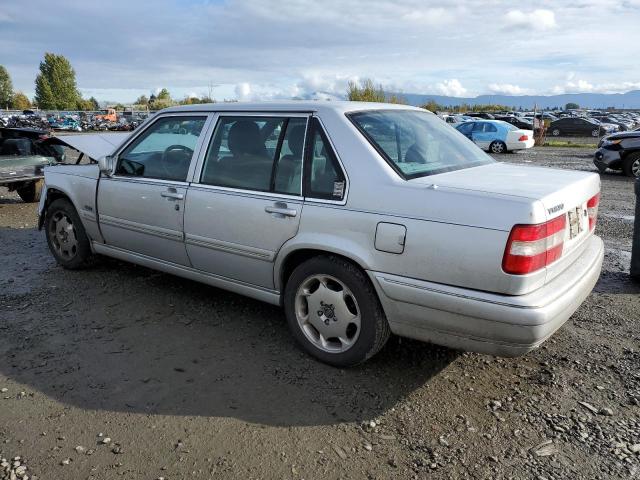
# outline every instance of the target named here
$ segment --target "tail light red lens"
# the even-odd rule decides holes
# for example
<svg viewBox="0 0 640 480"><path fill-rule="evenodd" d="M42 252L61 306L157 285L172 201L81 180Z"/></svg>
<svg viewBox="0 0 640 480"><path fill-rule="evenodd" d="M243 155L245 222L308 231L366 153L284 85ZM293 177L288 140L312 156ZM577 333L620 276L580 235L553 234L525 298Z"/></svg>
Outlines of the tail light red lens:
<svg viewBox="0 0 640 480"><path fill-rule="evenodd" d="M599 193L589 199L587 203L587 207L589 222L589 228L592 232L595 228L597 220L598 209L600 198L600 193Z"/></svg>
<svg viewBox="0 0 640 480"><path fill-rule="evenodd" d="M552 263L561 257L564 243L566 224L566 214L544 223L532 225L517 225L513 227L508 240L503 259L502 267L505 272L510 274L519 275L531 273L541 269Z"/></svg>
<svg viewBox="0 0 640 480"><path fill-rule="evenodd" d="M527 141L528 139L528 135L522 135L519 137L519 141Z"/></svg>

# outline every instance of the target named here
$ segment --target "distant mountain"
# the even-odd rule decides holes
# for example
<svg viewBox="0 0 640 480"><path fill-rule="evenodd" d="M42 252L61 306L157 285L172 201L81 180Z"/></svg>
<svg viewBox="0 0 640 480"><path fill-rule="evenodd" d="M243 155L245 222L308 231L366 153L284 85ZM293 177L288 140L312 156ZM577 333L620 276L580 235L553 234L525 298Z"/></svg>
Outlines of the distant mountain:
<svg viewBox="0 0 640 480"><path fill-rule="evenodd" d="M432 100L441 105L448 106L455 106L463 104L473 105L478 104L496 104L508 106L514 108L533 109L535 103L538 108L551 108L558 107L563 108L568 103L576 103L584 108L605 108L610 107L632 109L640 109L640 90L635 90L622 94L608 94L586 93L552 95L548 96L538 95L511 96L507 95L482 95L471 98L466 98L424 94L399 93L410 105L422 105Z"/></svg>

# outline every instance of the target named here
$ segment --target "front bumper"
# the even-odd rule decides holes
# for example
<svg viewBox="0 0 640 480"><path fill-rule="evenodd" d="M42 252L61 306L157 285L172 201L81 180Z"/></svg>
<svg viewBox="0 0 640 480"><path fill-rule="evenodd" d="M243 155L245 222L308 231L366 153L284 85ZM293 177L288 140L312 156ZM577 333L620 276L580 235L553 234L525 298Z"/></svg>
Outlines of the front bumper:
<svg viewBox="0 0 640 480"><path fill-rule="evenodd" d="M600 147L595 153L594 156L594 163L598 169L603 170L607 168L618 169L622 167L620 167L621 161L620 152L616 150L612 150L605 148Z"/></svg>
<svg viewBox="0 0 640 480"><path fill-rule="evenodd" d="M592 234L583 253L571 266L540 289L525 295L509 296L465 289L378 272L368 272L375 286L393 333L397 335L468 351L510 357L522 355L536 348L565 323L587 297L595 285L599 277L604 254L603 241Z"/></svg>

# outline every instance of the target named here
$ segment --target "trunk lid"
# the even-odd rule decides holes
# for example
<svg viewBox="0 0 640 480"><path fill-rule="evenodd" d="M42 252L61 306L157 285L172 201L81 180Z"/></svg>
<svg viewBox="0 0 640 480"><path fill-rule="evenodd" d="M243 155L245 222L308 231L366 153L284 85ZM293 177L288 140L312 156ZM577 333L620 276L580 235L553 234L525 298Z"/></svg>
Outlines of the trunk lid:
<svg viewBox="0 0 640 480"><path fill-rule="evenodd" d="M563 170L544 167L516 165L496 162L492 164L449 172L431 176L418 178L410 181L442 187L516 197L539 201L543 204L547 216L530 219L522 219L522 223L540 223L576 207L598 193L600 189L600 180L598 174L567 170Z"/></svg>
<svg viewBox="0 0 640 480"><path fill-rule="evenodd" d="M539 224L563 215L566 219L563 250L560 258L540 271L525 275L512 276L502 271L502 275L519 278L517 294L526 293L547 283L561 273L578 258L586 245L585 241L591 234L587 210L587 201L600 192L600 176L594 173L555 169L543 167L497 163L415 179L410 181L423 184L436 185L443 190L473 193L479 193L508 201L509 197L523 200L530 205L529 209L520 211L521 218L504 217L500 228L509 232L515 224ZM474 195L469 195L469 203L473 202ZM491 222L499 222L500 218L494 218ZM485 221L490 220L485 216Z"/></svg>

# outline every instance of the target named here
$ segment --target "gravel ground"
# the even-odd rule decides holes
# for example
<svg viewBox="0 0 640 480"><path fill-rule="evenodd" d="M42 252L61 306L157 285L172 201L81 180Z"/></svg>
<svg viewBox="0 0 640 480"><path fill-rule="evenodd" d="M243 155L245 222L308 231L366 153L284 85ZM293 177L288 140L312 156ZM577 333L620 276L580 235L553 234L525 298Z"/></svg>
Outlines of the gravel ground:
<svg viewBox="0 0 640 480"><path fill-rule="evenodd" d="M595 290L567 324L540 349L516 360L470 354L394 338L380 354L361 367L341 371L315 362L295 348L280 309L229 293L129 264L105 259L89 271L69 272L55 266L42 233L35 230L35 206L21 203L17 196L0 188L0 240L4 249L0 269L0 478L83 479L281 478L285 479L388 478L526 478L549 479L638 478L640 474L640 287L628 280L633 220L632 180L615 173L602 176L603 194L597 231L607 243L603 274ZM538 148L529 152L499 156L499 160L593 171L589 149Z"/></svg>

